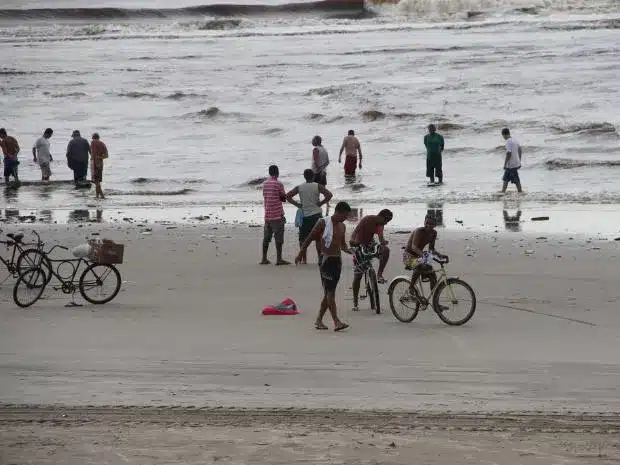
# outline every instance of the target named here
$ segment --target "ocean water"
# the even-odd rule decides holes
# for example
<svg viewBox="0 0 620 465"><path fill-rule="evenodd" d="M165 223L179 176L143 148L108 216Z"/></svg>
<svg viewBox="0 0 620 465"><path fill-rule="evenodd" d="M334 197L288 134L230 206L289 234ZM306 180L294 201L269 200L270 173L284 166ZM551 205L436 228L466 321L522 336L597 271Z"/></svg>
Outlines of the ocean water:
<svg viewBox="0 0 620 465"><path fill-rule="evenodd" d="M0 122L22 145L20 175L23 181L37 181L41 175L31 156L31 146L45 127L52 127L53 180L71 179L64 155L72 130L79 129L83 135L99 132L111 151L103 179L108 199L96 204L93 191L75 191L69 183L26 183L18 190L1 190L0 204L12 211L103 208L196 209L221 206L258 208L262 201L258 182L272 162L278 164L287 188L301 182L303 170L310 165L312 136L320 134L331 157L327 181L336 198L367 206L443 203L449 205L496 204L501 214L500 188L504 153L500 130L507 125L525 149L521 178L527 193L521 201L538 204L616 204L620 199L620 8L619 0L403 0L397 4L306 2L302 7L275 0L248 8L228 1L176 1L172 10L169 2L140 0L4 0L0 16ZM435 123L445 138L445 187L426 188L423 138L428 123ZM364 166L354 183L346 183L337 160L341 139L352 128L363 142Z"/></svg>

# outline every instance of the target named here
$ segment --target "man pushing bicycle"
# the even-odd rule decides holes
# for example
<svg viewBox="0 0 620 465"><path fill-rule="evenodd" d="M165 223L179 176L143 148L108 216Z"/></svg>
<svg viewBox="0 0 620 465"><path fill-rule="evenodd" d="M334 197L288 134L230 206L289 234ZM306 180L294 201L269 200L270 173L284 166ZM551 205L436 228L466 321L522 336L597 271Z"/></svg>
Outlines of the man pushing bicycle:
<svg viewBox="0 0 620 465"><path fill-rule="evenodd" d="M435 287L437 280L431 264L432 256L425 259L425 254L424 250L427 246L430 253L438 258L447 262L449 260L448 256L440 253L435 249L435 245L437 237L436 224L436 220L431 216L426 216L424 226L415 229L411 234L404 251L403 255L403 259L406 269L413 269L410 287L411 294L415 296L415 291L414 287L416 282L420 277L426 278L430 281L431 289Z"/></svg>
<svg viewBox="0 0 620 465"><path fill-rule="evenodd" d="M367 266L369 252L377 247L377 255L379 258L379 265L377 278L377 282L381 284L386 283L383 273L389 258L390 252L383 234L384 226L392 220L393 216L392 212L387 209L383 209L376 215L368 215L362 218L353 232L350 241L350 246L356 249L356 264L354 272L354 277L352 286L353 290L353 311L359 310L358 303L359 293L361 281ZM378 247L374 239L375 233L379 240L380 247Z"/></svg>

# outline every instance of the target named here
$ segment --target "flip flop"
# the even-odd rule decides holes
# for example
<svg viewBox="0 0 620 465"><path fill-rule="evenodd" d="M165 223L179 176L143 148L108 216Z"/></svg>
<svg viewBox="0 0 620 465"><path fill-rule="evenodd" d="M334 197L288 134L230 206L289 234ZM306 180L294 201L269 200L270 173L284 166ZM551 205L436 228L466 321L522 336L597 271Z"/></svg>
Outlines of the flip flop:
<svg viewBox="0 0 620 465"><path fill-rule="evenodd" d="M315 323L315 329L320 330L326 330L329 328L326 325L322 324Z"/></svg>
<svg viewBox="0 0 620 465"><path fill-rule="evenodd" d="M353 306L352 309L352 311L357 312L359 311L359 307L357 306Z"/></svg>
<svg viewBox="0 0 620 465"><path fill-rule="evenodd" d="M259 265L267 265L272 263L268 260L263 261L259 262Z"/></svg>
<svg viewBox="0 0 620 465"><path fill-rule="evenodd" d="M334 330L335 332L339 332L344 330L350 327L349 326L349 325L345 323L342 324L342 325L335 328Z"/></svg>

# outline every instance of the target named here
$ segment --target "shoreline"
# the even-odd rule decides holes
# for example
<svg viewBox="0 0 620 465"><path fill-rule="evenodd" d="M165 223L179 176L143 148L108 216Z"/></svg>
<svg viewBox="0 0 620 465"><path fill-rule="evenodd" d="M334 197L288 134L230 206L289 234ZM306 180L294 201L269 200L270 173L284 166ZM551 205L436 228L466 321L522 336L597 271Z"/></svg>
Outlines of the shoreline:
<svg viewBox="0 0 620 465"><path fill-rule="evenodd" d="M384 207L394 211L394 219L387 229L394 231L409 231L422 224L425 216L430 213L437 218L439 231L451 231L501 233L549 234L561 236L575 236L601 237L613 240L620 236L620 206L614 205L567 204L560 205L522 202L513 199L495 203L457 204L434 202L423 204L395 205L353 204L353 215L349 223L354 225L361 216L375 213ZM201 224L216 225L235 225L262 226L263 207L254 205L242 206L215 205L183 207L136 207L108 206L104 202L75 209L19 209L6 206L0 213L0 228L29 225L74 224L134 224L193 225ZM296 208L288 203L285 207L288 229L292 229Z"/></svg>

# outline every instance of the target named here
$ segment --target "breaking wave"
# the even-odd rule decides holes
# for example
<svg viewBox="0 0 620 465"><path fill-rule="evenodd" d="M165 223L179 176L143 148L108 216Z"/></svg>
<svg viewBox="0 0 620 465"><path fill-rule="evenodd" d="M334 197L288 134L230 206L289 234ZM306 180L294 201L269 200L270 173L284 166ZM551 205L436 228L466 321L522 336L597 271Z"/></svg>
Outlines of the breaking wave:
<svg viewBox="0 0 620 465"><path fill-rule="evenodd" d="M137 177L139 178L134 178L129 181L131 184L138 185L143 185L163 183L171 184L208 184L208 181L205 179L161 179L157 178Z"/></svg>
<svg viewBox="0 0 620 465"><path fill-rule="evenodd" d="M116 94L120 97L132 98L137 99L147 98L150 99L157 98L158 96L157 94L145 92L131 91L129 92L123 92Z"/></svg>
<svg viewBox="0 0 620 465"><path fill-rule="evenodd" d="M184 189L165 191L153 191L149 190L141 191L131 191L113 190L109 190L109 193L113 195L136 196L180 196L189 194L195 191L189 188L182 188Z"/></svg>
<svg viewBox="0 0 620 465"><path fill-rule="evenodd" d="M620 160L583 160L564 158L556 158L545 162L545 167L551 170L568 169L572 169L586 167L620 167Z"/></svg>
<svg viewBox="0 0 620 465"><path fill-rule="evenodd" d="M210 16L218 16L261 15L273 13L283 14L316 13L333 13L344 12L363 13L366 9L363 0L326 0L322 1L292 3L277 5L249 4L216 4L204 5L181 8L155 9L133 9L109 7L99 8L48 8L26 9L0 9L0 19L19 20L48 20L52 19L97 20L114 20L185 17ZM213 23L217 27L227 23Z"/></svg>
<svg viewBox="0 0 620 465"><path fill-rule="evenodd" d="M612 124L608 122L596 123L598 122L591 122L589 123L582 123L563 125L552 125L550 129L562 134L579 133L591 135L612 134L616 134L616 127Z"/></svg>

